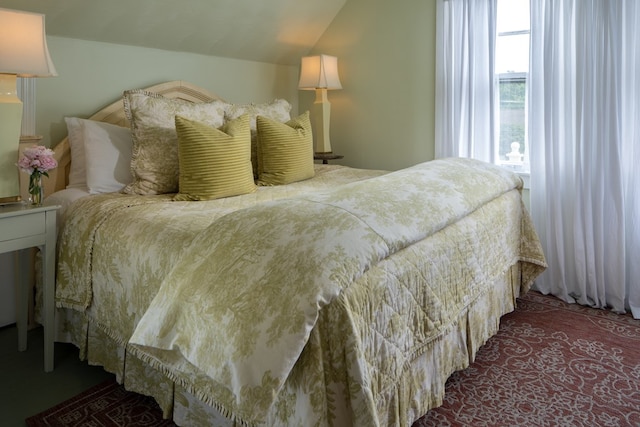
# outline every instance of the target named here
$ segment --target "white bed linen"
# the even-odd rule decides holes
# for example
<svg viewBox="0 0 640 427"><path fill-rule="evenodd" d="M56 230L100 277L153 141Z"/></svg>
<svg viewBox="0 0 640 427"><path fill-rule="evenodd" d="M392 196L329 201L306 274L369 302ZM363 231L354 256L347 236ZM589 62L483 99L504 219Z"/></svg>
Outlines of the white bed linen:
<svg viewBox="0 0 640 427"><path fill-rule="evenodd" d="M62 229L63 224L65 219L65 215L68 208L72 203L81 198L91 194L86 189L74 188L68 188L56 192L45 198L42 205L51 206L56 205L60 206L56 213L56 221L58 230Z"/></svg>

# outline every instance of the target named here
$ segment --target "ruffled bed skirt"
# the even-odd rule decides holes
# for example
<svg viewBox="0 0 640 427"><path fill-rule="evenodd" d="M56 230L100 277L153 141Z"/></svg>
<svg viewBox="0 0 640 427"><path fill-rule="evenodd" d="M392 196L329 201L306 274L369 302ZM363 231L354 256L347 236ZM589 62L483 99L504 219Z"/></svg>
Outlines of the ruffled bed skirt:
<svg viewBox="0 0 640 427"><path fill-rule="evenodd" d="M472 363L479 348L498 331L501 316L514 310L521 291L521 264L517 263L491 284L460 312L458 318L447 327L408 365L399 381L392 387L379 394L377 405L380 423L386 426L409 425L422 416L430 409L442 405L446 380L453 372L466 368ZM87 314L68 309L56 309L56 341L72 343L80 349L80 359L87 360L89 364L103 366L106 371L114 373L118 382L124 384L125 389L154 397L162 409L165 418L172 418L177 425L204 426L235 426L234 422L227 419L212 407L205 404L181 385L174 382L127 351L126 342L120 337L115 336L90 320L90 309ZM304 407L296 407L296 411L304 411ZM291 414L296 419L302 414ZM348 425L350 420L343 420Z"/></svg>

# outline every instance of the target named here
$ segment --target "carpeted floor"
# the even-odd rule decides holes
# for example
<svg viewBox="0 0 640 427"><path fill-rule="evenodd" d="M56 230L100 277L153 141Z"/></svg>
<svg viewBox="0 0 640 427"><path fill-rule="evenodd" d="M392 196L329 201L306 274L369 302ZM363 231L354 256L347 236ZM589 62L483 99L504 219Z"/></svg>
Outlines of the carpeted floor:
<svg viewBox="0 0 640 427"><path fill-rule="evenodd" d="M114 379L109 379L70 399L45 411L27 419L26 423L28 427L76 426L81 427L170 427L175 425L171 420L162 420L162 412L153 398L126 391L122 386L117 384Z"/></svg>
<svg viewBox="0 0 640 427"><path fill-rule="evenodd" d="M503 317L499 333L488 341L479 351L475 361L468 369L453 374L447 383L445 402L415 423L413 427L450 426L586 426L640 426L640 320L635 320L629 315L621 316L608 311L567 304L558 299L530 292L519 303L518 310Z"/></svg>
<svg viewBox="0 0 640 427"><path fill-rule="evenodd" d="M531 426L640 426L640 321L606 311L566 304L557 299L531 292L518 302L518 309L502 319L500 331L481 348L474 363L466 370L455 373L447 383L445 402L416 422L412 427L449 426ZM153 400L126 391L120 386L108 381L26 421L29 426L78 426L89 425L97 427L128 426L173 426L172 422L162 421L160 412Z"/></svg>

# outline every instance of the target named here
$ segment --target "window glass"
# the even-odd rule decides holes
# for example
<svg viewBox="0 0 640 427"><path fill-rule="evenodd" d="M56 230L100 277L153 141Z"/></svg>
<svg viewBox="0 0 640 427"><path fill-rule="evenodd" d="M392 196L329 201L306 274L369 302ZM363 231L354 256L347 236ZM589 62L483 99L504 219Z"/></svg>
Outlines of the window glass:
<svg viewBox="0 0 640 427"><path fill-rule="evenodd" d="M506 78L500 79L499 87L500 107L499 148L500 163L508 165L517 170L526 171L526 164L528 164L528 159L524 156L529 154L526 145L526 105L525 101L526 89L526 80L523 76L519 78Z"/></svg>
<svg viewBox="0 0 640 427"><path fill-rule="evenodd" d="M498 149L499 163L514 170L529 173L526 107L526 88L529 63L529 47L530 29L529 0L498 0L496 50L496 71L499 81L500 119Z"/></svg>
<svg viewBox="0 0 640 427"><path fill-rule="evenodd" d="M529 33L524 34L518 34L498 36L496 40L496 73L502 74L505 73L527 73L529 65Z"/></svg>
<svg viewBox="0 0 640 427"><path fill-rule="evenodd" d="M530 30L530 9L529 0L498 0L497 30L498 34L502 33L526 30Z"/></svg>

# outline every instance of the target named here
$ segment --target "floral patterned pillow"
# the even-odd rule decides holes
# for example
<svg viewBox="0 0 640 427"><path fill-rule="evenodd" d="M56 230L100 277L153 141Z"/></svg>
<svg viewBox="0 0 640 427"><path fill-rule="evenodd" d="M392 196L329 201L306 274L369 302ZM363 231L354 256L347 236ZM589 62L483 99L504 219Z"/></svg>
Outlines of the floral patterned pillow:
<svg viewBox="0 0 640 427"><path fill-rule="evenodd" d="M276 99L270 102L259 104L249 103L251 104L238 104L230 105L225 114L225 121L237 118L244 114L249 115L250 120L251 142L251 156L254 178L258 179L257 137L256 116L262 116L283 123L290 120L291 103L283 99Z"/></svg>
<svg viewBox="0 0 640 427"><path fill-rule="evenodd" d="M141 90L125 91L123 100L125 113L131 125L133 142L131 169L133 182L125 187L122 192L129 194L147 195L169 193L178 193L179 184L178 142L175 126L175 116L177 115L204 123L217 128L223 125L225 117L225 110L229 107L228 103L221 101L214 101L207 103L193 103L184 100L167 98L158 94Z"/></svg>

